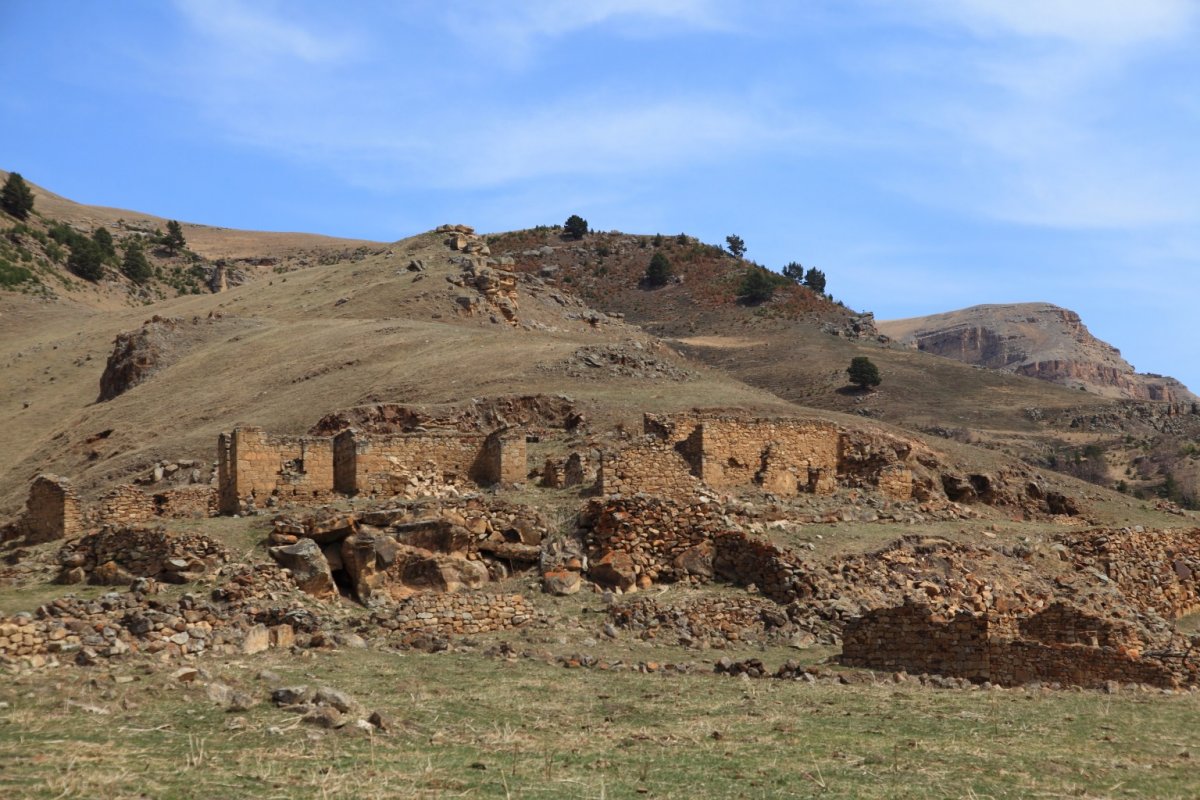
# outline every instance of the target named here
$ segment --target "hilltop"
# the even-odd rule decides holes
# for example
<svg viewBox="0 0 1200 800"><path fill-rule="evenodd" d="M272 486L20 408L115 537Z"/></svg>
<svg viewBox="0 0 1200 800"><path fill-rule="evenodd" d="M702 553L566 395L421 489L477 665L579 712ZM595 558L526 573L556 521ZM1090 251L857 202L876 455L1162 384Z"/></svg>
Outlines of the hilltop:
<svg viewBox="0 0 1200 800"><path fill-rule="evenodd" d="M929 316L879 322L879 329L894 339L919 350L971 364L1054 382L1072 388L1081 388L1104 396L1180 404L1196 402L1197 397L1175 379L1154 375L1138 374L1115 347L1092 336L1076 312L1045 303L983 305Z"/></svg>

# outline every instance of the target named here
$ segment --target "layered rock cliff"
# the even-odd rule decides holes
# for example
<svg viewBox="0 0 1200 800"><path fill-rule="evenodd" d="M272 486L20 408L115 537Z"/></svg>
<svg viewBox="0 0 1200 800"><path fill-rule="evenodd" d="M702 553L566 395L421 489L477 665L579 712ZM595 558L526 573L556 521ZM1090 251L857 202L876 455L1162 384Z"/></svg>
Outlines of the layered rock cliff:
<svg viewBox="0 0 1200 800"><path fill-rule="evenodd" d="M1192 403L1198 398L1174 378L1136 372L1115 347L1094 337L1074 311L1045 303L982 305L941 314L877 323L880 332L922 351L993 369L1002 370L1074 387L1080 387L1105 396L1173 403Z"/></svg>

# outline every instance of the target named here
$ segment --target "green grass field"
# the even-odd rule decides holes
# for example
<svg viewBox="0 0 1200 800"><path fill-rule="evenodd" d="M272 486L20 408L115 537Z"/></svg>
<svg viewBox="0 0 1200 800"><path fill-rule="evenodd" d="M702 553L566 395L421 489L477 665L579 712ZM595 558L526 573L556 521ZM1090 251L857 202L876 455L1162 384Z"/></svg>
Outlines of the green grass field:
<svg viewBox="0 0 1200 800"><path fill-rule="evenodd" d="M8 798L114 798L659 797L1029 798L1033 797L1192 798L1200 793L1194 759L1200 755L1200 697L1140 693L934 690L911 683L850 685L566 669L532 660L502 661L471 652L433 655L350 650L296 659L272 655L225 663L201 662L214 679L249 690L264 701L244 714L227 713L206 699L203 683L177 683L167 668L134 661L104 669L11 679L0 691L0 796ZM286 684L331 685L397 720L391 734L318 730L268 703L270 683L256 676L264 667L276 671Z"/></svg>

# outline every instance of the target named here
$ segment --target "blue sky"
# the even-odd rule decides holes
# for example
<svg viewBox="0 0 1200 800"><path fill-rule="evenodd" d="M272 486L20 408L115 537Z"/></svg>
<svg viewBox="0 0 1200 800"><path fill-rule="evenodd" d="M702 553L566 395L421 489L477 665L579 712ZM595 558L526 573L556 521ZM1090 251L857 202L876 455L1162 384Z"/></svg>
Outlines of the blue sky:
<svg viewBox="0 0 1200 800"><path fill-rule="evenodd" d="M692 234L715 244L734 232L746 239L749 257L776 269L793 260L823 269L836 298L883 318L913 316L988 302L1048 301L1078 310L1094 333L1116 345L1139 370L1173 374L1200 391L1193 313L1200 309L1200 45L1200 3L1190 0L802 0L763 2L684 0L321 2L0 0L0 166L74 199L216 225L394 240L451 221L496 231L558 222L578 212L597 229Z"/></svg>

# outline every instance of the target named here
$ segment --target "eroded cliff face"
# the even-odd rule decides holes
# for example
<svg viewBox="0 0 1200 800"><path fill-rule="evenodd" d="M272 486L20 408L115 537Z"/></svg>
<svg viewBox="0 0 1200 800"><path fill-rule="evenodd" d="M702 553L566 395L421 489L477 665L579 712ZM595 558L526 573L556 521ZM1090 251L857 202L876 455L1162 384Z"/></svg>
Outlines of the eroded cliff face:
<svg viewBox="0 0 1200 800"><path fill-rule="evenodd" d="M992 369L1002 370L1074 387L1080 387L1105 396L1173 403L1193 403L1197 398L1178 381L1169 377L1137 373L1114 346L1093 337L1076 312L1045 303L983 305L931 316L881 322L877 325L881 332L921 351Z"/></svg>

